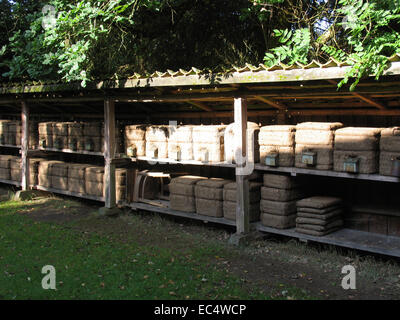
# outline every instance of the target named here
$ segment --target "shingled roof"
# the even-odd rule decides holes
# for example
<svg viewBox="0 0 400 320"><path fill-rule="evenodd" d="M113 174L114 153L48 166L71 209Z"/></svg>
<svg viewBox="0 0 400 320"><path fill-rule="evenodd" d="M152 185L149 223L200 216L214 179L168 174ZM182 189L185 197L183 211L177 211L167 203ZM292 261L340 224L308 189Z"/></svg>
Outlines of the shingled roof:
<svg viewBox="0 0 400 320"><path fill-rule="evenodd" d="M118 103L118 116L122 118L161 118L232 117L232 102L234 97L245 97L248 101L248 116L275 116L281 113L289 116L306 115L365 115L400 116L400 53L391 57L389 67L378 81L373 77L367 77L358 84L354 92L350 92L347 84L338 91L337 84L352 66L332 59L323 64L314 61L306 65L297 63L290 66L279 64L268 68L264 65L255 66L249 65L216 73L198 69L158 72L148 75L135 74L125 80L107 80L88 83L85 88L78 83L61 83L52 81L39 83L0 84L0 112L4 115L16 114L20 111L19 104L22 99L29 104L33 113L42 114L45 109L49 116L59 114L70 118L102 116L101 110L104 99L109 98Z"/></svg>

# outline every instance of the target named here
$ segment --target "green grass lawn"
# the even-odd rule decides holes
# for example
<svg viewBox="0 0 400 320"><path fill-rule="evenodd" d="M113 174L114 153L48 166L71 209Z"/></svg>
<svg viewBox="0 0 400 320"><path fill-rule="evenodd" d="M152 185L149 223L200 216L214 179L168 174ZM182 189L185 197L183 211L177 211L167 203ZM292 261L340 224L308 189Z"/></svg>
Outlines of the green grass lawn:
<svg viewBox="0 0 400 320"><path fill-rule="evenodd" d="M131 241L121 242L109 236L101 236L95 233L79 231L66 224L61 225L47 222L38 222L26 216L19 215L18 211L29 211L30 202L16 202L9 201L0 203L0 299L236 299L267 299L267 296L254 289L254 293L243 287L241 280L222 270L213 267L212 262L220 254L218 246L197 246L193 248L187 248L183 254L176 250L142 245ZM43 290L41 284L44 275L41 271L44 265L53 265L56 270L56 290Z"/></svg>

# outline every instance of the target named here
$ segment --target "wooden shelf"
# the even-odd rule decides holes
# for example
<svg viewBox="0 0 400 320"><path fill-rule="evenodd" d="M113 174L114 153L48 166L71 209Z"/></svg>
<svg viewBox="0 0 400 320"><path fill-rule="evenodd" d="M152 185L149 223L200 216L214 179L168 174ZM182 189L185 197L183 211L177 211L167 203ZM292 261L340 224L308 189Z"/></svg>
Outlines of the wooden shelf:
<svg viewBox="0 0 400 320"><path fill-rule="evenodd" d="M231 163L225 162L205 162L193 160L185 160L179 161L171 159L159 158L161 159L154 159L150 157L147 157L142 156L138 157L131 157L130 159L133 161L147 161L151 163L168 164L173 164L192 165L213 166L220 167L235 168L236 166L237 165Z"/></svg>
<svg viewBox="0 0 400 320"><path fill-rule="evenodd" d="M356 213L367 213L375 215L391 216L396 217L400 217L400 209L397 207L393 206L379 205L372 204L370 205L355 205L351 206L351 212Z"/></svg>
<svg viewBox="0 0 400 320"><path fill-rule="evenodd" d="M400 237L389 236L356 230L348 229L344 228L333 233L320 237L308 235L296 232L295 229L277 229L263 226L259 221L252 224L256 230L267 233L281 235L305 241L310 241L342 247L391 256L400 257ZM204 216L193 213L189 213L173 210L168 207L168 201L156 201L156 204L150 204L137 202L133 203L121 203L122 206L130 207L135 210L143 210L160 213L207 222L211 222L224 225L236 226L235 221L219 218Z"/></svg>
<svg viewBox="0 0 400 320"><path fill-rule="evenodd" d="M156 205L138 202L130 203L124 203L123 205L131 208L135 210L143 210L161 213L169 215L174 216L198 220L205 222L210 222L219 224L232 226L236 226L235 221L230 220L223 218L211 217L194 213L190 213L179 211L173 210L169 208L169 201L156 201L160 204Z"/></svg>
<svg viewBox="0 0 400 320"><path fill-rule="evenodd" d="M10 148L14 148L19 149L22 147L19 145L14 145L4 144L0 144L0 147Z"/></svg>
<svg viewBox="0 0 400 320"><path fill-rule="evenodd" d="M289 173L293 176L300 175L313 175L340 178L354 179L384 182L398 183L400 182L400 178L397 177L385 176L377 174L353 174L344 172L340 172L325 170L308 169L292 167L279 167L275 168L261 165L262 164L256 164L255 167L256 170L285 173Z"/></svg>
<svg viewBox="0 0 400 320"><path fill-rule="evenodd" d="M296 238L303 241L312 241L320 243L338 246L353 249L379 254L397 257L400 257L400 237L389 236L368 232L344 228L325 236L318 237L299 233L294 230L296 229L286 229L282 230L263 226L261 223L255 223L255 228L260 231L272 234L276 234Z"/></svg>
<svg viewBox="0 0 400 320"><path fill-rule="evenodd" d="M104 156L104 153L102 152L83 151L76 151L69 149L65 149L47 148L38 148L36 149L31 149L28 151L45 151L56 152L65 153L80 154L89 155L100 156Z"/></svg>
<svg viewBox="0 0 400 320"><path fill-rule="evenodd" d="M8 184L20 187L21 186L21 182L9 180L4 179L0 179L0 183Z"/></svg>
<svg viewBox="0 0 400 320"><path fill-rule="evenodd" d="M33 186L33 188L39 190L46 191L54 193L59 194L70 196L87 199L97 201L102 202L106 201L104 197L95 196L73 192L70 191L57 189L45 187L37 185Z"/></svg>

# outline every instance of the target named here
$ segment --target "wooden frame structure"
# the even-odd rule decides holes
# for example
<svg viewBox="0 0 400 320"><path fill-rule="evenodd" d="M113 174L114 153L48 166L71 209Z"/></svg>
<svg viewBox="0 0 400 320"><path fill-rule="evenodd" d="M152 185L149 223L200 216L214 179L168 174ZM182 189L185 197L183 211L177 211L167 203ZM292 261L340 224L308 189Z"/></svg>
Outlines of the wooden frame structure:
<svg viewBox="0 0 400 320"><path fill-rule="evenodd" d="M77 152L70 150L57 150L57 152L78 153L96 156L104 156L105 170L105 197L91 197L104 202L107 208L116 207L115 164L119 161L125 161L116 154L115 143L115 127L116 119L133 119L139 121L150 119L156 121L174 119L196 119L200 122L204 119L233 119L239 129L238 150L245 158L247 150L246 128L248 119L260 117L269 117L273 123L283 123L290 118L301 116L400 116L400 54L391 58L391 65L379 82L371 78L364 79L358 86L356 92L349 92L347 85L338 92L337 87L338 80L343 78L350 67L332 60L322 65L314 62L306 66L300 65L288 66L278 65L271 68L247 66L224 74L210 74L197 70L157 73L147 77L138 76L122 81L107 81L89 84L84 88L77 84L65 84L53 83L37 85L14 85L0 86L0 117L17 117L19 111L22 122L22 139L21 143L22 171L21 183L10 183L21 186L24 191L30 188L29 175L29 157L36 152L29 149L29 120L32 116L37 119L105 119L105 137L104 154L93 152ZM252 226L249 222L248 176L241 174L240 167L244 164L215 163L208 166L236 168L237 196L236 233L248 233L253 227L263 231L267 230L259 226ZM328 172L296 168L280 168L274 169L256 165L255 170L284 172L293 175L316 175L396 183L400 182L399 178L375 175L351 175L346 173ZM127 204L131 207L165 213L183 217L188 215L145 204ZM198 216L190 218L232 225L231 221ZM205 165L195 161L175 161L168 159L158 159L158 162ZM395 252L390 254L400 256L400 248ZM146 160L146 157L138 157L135 161ZM68 195L79 196L71 193L63 193ZM268 228L267 232L275 233Z"/></svg>

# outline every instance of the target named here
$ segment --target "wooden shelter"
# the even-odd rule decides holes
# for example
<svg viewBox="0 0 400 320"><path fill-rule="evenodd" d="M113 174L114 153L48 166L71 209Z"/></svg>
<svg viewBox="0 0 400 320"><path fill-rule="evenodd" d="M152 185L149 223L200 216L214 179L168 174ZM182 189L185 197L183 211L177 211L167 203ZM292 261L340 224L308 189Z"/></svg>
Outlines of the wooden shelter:
<svg viewBox="0 0 400 320"><path fill-rule="evenodd" d="M308 65L278 65L268 68L262 65L256 67L251 65L234 69L222 74L213 74L198 69L158 72L148 76L135 75L125 80L109 80L87 84L86 88L78 84L50 83L37 84L33 83L0 85L0 119L21 119L23 131L20 152L22 159L22 178L19 184L24 191L31 187L29 180L28 158L41 152L59 152L95 158L97 162L104 159L106 192L104 198L94 199L104 201L106 208L116 207L115 188L115 164L128 162L136 166L149 159L145 157L129 158L116 152L115 139L116 121L136 123L168 124L169 120L185 124L214 124L234 122L241 128L240 149L244 156L247 149L245 135L248 120L263 124L294 124L304 121L342 121L345 125L364 126L392 126L400 123L400 54L390 58L391 64L378 82L372 77L362 80L353 93L346 86L338 90L337 85L351 66L331 60L324 64L313 62ZM400 256L400 238L345 229L326 237L316 237L297 234L292 230L278 230L248 223L248 177L240 174L239 164L223 163L206 164L194 161L159 160L170 165L179 164L197 166L203 170L236 170L237 192L237 223L223 219L186 214L150 204L135 202L126 204L135 209L147 210L218 223L236 226L237 233L247 233L253 228L266 232L397 256ZM105 140L104 153L64 150L31 150L28 145L29 119L45 121L105 120ZM349 190L357 184L362 190L370 188L370 183L378 183L378 189L390 190L392 196L398 189L400 178L373 174L354 174L298 168L269 168L255 164L255 171L268 171L283 172L294 176L301 175L325 179L326 183L345 184ZM3 153L7 153L11 146L2 145ZM349 181L356 184L348 185Z"/></svg>

